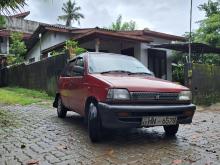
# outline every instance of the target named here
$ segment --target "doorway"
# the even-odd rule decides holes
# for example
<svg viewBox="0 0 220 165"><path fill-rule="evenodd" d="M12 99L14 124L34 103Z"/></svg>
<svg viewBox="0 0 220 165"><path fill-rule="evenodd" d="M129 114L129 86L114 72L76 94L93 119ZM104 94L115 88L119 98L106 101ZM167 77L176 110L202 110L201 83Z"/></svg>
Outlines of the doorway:
<svg viewBox="0 0 220 165"><path fill-rule="evenodd" d="M148 68L154 73L156 77L164 79L167 79L167 58L166 51L154 49L148 49Z"/></svg>

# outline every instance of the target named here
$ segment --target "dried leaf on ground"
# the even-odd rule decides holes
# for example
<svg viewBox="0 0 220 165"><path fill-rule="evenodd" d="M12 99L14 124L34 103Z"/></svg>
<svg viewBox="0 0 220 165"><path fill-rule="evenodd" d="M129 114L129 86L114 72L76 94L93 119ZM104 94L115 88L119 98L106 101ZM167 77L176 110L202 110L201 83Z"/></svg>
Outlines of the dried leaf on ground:
<svg viewBox="0 0 220 165"><path fill-rule="evenodd" d="M39 164L39 160L29 160L27 163L27 165L34 165Z"/></svg>
<svg viewBox="0 0 220 165"><path fill-rule="evenodd" d="M107 152L107 155L112 156L114 152L114 150L113 149L109 149Z"/></svg>
<svg viewBox="0 0 220 165"><path fill-rule="evenodd" d="M182 160L180 159L175 159L177 160L173 160L173 164L177 165L182 163Z"/></svg>

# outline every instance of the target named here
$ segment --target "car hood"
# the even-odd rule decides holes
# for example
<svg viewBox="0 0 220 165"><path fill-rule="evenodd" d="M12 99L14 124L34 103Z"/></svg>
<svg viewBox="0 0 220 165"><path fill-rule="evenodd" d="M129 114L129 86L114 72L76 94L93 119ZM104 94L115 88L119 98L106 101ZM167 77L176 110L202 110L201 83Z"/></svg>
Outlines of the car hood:
<svg viewBox="0 0 220 165"><path fill-rule="evenodd" d="M133 75L132 76L121 74L123 75L115 74L94 74L93 76L102 81L104 81L109 84L112 88L125 88L129 90L130 91L134 91L153 92L179 92L185 90L189 90L189 89L185 87L178 84L174 83L161 79L156 78L151 76L147 76L137 75L139 76Z"/></svg>

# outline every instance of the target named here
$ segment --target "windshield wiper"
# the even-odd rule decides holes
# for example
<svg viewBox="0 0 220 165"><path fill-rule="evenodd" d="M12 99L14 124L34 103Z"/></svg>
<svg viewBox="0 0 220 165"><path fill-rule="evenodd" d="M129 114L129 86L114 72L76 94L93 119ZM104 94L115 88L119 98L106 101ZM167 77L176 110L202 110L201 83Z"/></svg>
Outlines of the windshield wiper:
<svg viewBox="0 0 220 165"><path fill-rule="evenodd" d="M143 72L131 72L133 73L129 73L129 75L141 74L146 75L151 75L152 77L152 74L151 73Z"/></svg>
<svg viewBox="0 0 220 165"><path fill-rule="evenodd" d="M131 72L122 70L112 70L108 71L102 72L100 74L114 73L124 73L131 74Z"/></svg>

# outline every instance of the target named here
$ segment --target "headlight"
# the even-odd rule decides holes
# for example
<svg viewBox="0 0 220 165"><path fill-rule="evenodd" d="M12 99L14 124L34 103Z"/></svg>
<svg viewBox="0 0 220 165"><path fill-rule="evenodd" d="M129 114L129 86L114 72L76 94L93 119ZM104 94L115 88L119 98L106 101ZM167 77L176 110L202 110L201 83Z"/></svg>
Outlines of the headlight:
<svg viewBox="0 0 220 165"><path fill-rule="evenodd" d="M107 96L107 99L110 100L130 100L130 95L127 89L109 89Z"/></svg>
<svg viewBox="0 0 220 165"><path fill-rule="evenodd" d="M192 100L192 95L191 91L181 91L179 94L179 98L177 98L181 101L188 101Z"/></svg>

